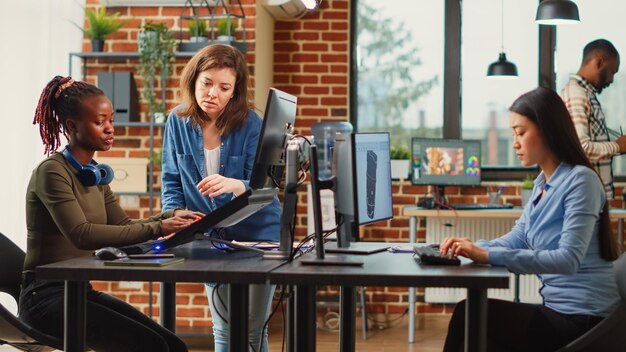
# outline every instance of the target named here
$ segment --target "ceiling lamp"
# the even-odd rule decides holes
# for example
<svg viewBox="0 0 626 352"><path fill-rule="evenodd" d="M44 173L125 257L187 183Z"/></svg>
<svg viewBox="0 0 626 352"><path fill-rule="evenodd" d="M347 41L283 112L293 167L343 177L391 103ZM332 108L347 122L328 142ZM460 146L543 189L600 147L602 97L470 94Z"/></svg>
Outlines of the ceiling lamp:
<svg viewBox="0 0 626 352"><path fill-rule="evenodd" d="M542 25L551 25L572 24L580 23L578 8L576 4L569 0L542 0L538 7L535 22Z"/></svg>
<svg viewBox="0 0 626 352"><path fill-rule="evenodd" d="M501 2L501 49L498 60L494 62L489 65L487 73L487 77L491 79L500 79L517 78L518 76L517 68L515 64L507 60L506 55L504 51L503 44L503 24L504 20L503 13L504 15L503 6L503 0Z"/></svg>

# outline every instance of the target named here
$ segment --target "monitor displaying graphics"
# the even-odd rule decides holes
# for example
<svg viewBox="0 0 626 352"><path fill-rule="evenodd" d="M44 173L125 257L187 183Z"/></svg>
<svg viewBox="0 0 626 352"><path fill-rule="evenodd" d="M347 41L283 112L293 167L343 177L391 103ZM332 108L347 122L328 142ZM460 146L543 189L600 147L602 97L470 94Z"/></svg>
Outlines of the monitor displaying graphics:
<svg viewBox="0 0 626 352"><path fill-rule="evenodd" d="M390 163L390 142L388 133L356 133L352 135L353 141L353 172L355 184L354 192L356 208L355 215L357 224L362 225L389 219L393 217Z"/></svg>
<svg viewBox="0 0 626 352"><path fill-rule="evenodd" d="M442 139L420 138L414 137L412 140L412 161L411 159L412 173L411 179L413 185L438 185L442 186L449 185L480 185L481 179L481 145L479 140L462 140Z"/></svg>

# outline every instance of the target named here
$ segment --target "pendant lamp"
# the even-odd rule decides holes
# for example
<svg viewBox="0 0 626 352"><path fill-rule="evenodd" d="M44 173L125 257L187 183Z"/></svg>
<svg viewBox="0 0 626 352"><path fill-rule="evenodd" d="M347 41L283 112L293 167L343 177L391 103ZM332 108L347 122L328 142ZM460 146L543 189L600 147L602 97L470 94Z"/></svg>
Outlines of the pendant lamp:
<svg viewBox="0 0 626 352"><path fill-rule="evenodd" d="M502 79L517 78L518 74L516 65L513 63L507 60L506 55L504 51L503 44L503 25L504 19L503 0L501 0L501 51L498 60L494 62L489 65L487 73L487 77L491 79Z"/></svg>
<svg viewBox="0 0 626 352"><path fill-rule="evenodd" d="M538 7L535 22L542 25L576 24L580 22L578 8L576 4L569 0L542 0Z"/></svg>

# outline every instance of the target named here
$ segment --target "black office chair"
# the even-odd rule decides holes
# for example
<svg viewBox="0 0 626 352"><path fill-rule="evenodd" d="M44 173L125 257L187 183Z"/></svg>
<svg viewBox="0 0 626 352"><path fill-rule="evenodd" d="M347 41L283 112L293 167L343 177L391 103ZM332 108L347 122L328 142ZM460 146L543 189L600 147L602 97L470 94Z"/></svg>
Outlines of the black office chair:
<svg viewBox="0 0 626 352"><path fill-rule="evenodd" d="M62 340L40 332L35 330L20 320L3 306L0 303L0 345L7 344L12 346L20 350L36 352L51 351L55 349L62 350L63 346ZM20 291L21 277L25 254L22 250L4 235L0 233L0 272L0 292L4 292L11 295L17 302L19 298Z"/></svg>
<svg viewBox="0 0 626 352"><path fill-rule="evenodd" d="M615 271L619 292L621 297L621 301L617 309L593 328L583 335L556 352L593 351L622 351L626 345L626 254L622 254L614 263Z"/></svg>

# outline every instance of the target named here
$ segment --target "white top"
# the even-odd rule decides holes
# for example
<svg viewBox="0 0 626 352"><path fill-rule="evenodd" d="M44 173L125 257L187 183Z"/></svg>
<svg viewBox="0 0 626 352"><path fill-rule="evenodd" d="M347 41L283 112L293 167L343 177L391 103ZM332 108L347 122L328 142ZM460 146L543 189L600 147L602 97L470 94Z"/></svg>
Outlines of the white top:
<svg viewBox="0 0 626 352"><path fill-rule="evenodd" d="M220 152L220 147L218 147L211 149L204 148L205 163L206 171L206 177L213 174L217 174L219 172Z"/></svg>

